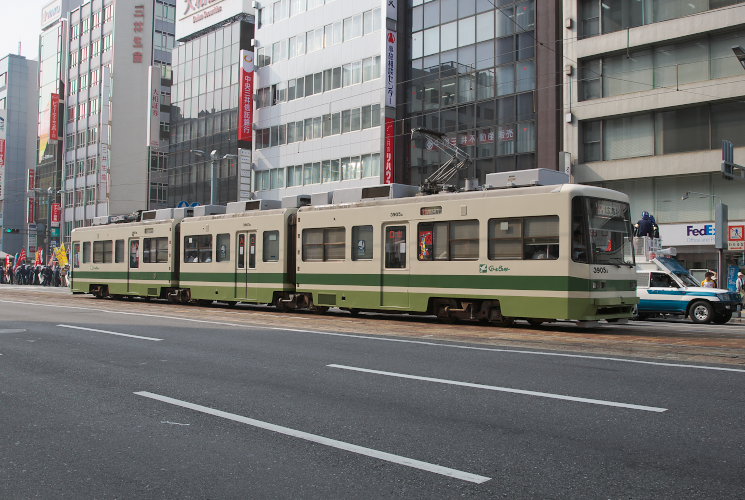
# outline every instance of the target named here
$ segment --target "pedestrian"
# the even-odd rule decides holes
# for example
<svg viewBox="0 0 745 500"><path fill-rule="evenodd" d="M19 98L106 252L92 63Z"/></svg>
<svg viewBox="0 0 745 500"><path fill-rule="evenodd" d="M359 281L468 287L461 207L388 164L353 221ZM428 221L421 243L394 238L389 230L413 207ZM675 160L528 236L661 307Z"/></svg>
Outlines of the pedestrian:
<svg viewBox="0 0 745 500"><path fill-rule="evenodd" d="M60 276L61 286L66 287L68 286L68 271L69 267L70 266L66 265L61 269L60 274Z"/></svg>
<svg viewBox="0 0 745 500"><path fill-rule="evenodd" d="M57 287L61 286L61 271L60 267L56 262L54 266L53 277L53 287Z"/></svg>
<svg viewBox="0 0 745 500"><path fill-rule="evenodd" d="M705 277L701 284L702 287L709 288L718 288L717 283L715 279L715 275L712 271L708 271L705 273Z"/></svg>
<svg viewBox="0 0 745 500"><path fill-rule="evenodd" d="M736 282L736 292L740 295L740 299L741 303L738 308L740 312L745 306L745 276L742 272L738 272L738 276Z"/></svg>
<svg viewBox="0 0 745 500"><path fill-rule="evenodd" d="M655 231L656 227L654 218L646 211L642 211L642 218L635 224L634 229L635 236L641 237L646 236L651 237L655 237Z"/></svg>

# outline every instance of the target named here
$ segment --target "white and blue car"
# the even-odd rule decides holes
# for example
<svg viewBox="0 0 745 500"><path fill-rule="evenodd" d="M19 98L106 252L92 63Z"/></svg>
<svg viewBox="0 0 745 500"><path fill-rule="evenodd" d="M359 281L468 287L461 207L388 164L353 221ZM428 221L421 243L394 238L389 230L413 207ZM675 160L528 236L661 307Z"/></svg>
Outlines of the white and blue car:
<svg viewBox="0 0 745 500"><path fill-rule="evenodd" d="M707 323L724 324L730 320L740 301L739 294L723 289L703 288L679 262L672 258L660 257L637 267L637 293L640 299L635 315L637 319L644 319L652 316L665 315L674 315L688 317L695 323Z"/></svg>

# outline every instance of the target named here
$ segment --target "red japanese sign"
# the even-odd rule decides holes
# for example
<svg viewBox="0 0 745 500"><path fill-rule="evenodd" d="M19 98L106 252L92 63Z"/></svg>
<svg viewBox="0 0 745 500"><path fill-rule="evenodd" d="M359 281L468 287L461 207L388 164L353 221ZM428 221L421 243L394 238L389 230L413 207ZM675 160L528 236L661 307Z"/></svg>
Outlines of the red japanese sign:
<svg viewBox="0 0 745 500"><path fill-rule="evenodd" d="M252 142L253 101L254 57L254 53L250 51L241 50L240 55L241 63L239 107L238 140Z"/></svg>
<svg viewBox="0 0 745 500"><path fill-rule="evenodd" d="M6 162L6 140L4 139L0 139L0 167L4 167Z"/></svg>
<svg viewBox="0 0 745 500"><path fill-rule="evenodd" d="M52 216L51 222L54 223L59 223L61 219L61 204L59 203L52 203L52 211L51 218Z"/></svg>
<svg viewBox="0 0 745 500"><path fill-rule="evenodd" d="M385 118L385 148L384 171L384 184L391 184L394 182L395 166L394 162L395 158L394 156L395 140L395 120L392 118Z"/></svg>

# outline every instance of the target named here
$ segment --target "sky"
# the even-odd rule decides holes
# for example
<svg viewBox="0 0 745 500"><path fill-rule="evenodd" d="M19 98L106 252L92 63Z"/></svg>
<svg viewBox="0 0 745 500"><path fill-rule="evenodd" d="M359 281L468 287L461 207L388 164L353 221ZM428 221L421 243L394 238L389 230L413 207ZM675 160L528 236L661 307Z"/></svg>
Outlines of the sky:
<svg viewBox="0 0 745 500"><path fill-rule="evenodd" d="M40 32L41 10L44 5L48 4L50 0L24 0L17 2L13 2L13 7L6 9L0 17L0 58L4 57L9 54L18 54L18 42L22 43L21 55L34 60L38 60L38 39ZM10 3L10 0L0 0L3 4Z"/></svg>

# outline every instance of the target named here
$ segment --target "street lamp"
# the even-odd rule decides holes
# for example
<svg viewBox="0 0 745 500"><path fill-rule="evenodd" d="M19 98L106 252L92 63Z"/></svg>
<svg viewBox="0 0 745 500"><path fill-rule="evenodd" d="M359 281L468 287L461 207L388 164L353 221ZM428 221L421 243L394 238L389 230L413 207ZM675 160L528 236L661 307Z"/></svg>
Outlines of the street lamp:
<svg viewBox="0 0 745 500"><path fill-rule="evenodd" d="M237 155L233 154L226 154L220 157L218 150L212 150L209 154L211 170L210 175L210 185L211 189L210 194L210 205L214 205L218 203L218 184L219 180L217 175L218 163L219 160L223 160L229 158L237 158ZM191 149L190 152L202 157L207 157L207 153L205 151L197 149Z"/></svg>
<svg viewBox="0 0 745 500"><path fill-rule="evenodd" d="M706 198L708 197L719 200L715 206L715 247L718 252L718 280L726 278L723 273L724 267L724 248L728 240L728 206L722 202L722 198L717 195L692 191L688 191L681 196L681 200L688 200L692 194L699 198Z"/></svg>

